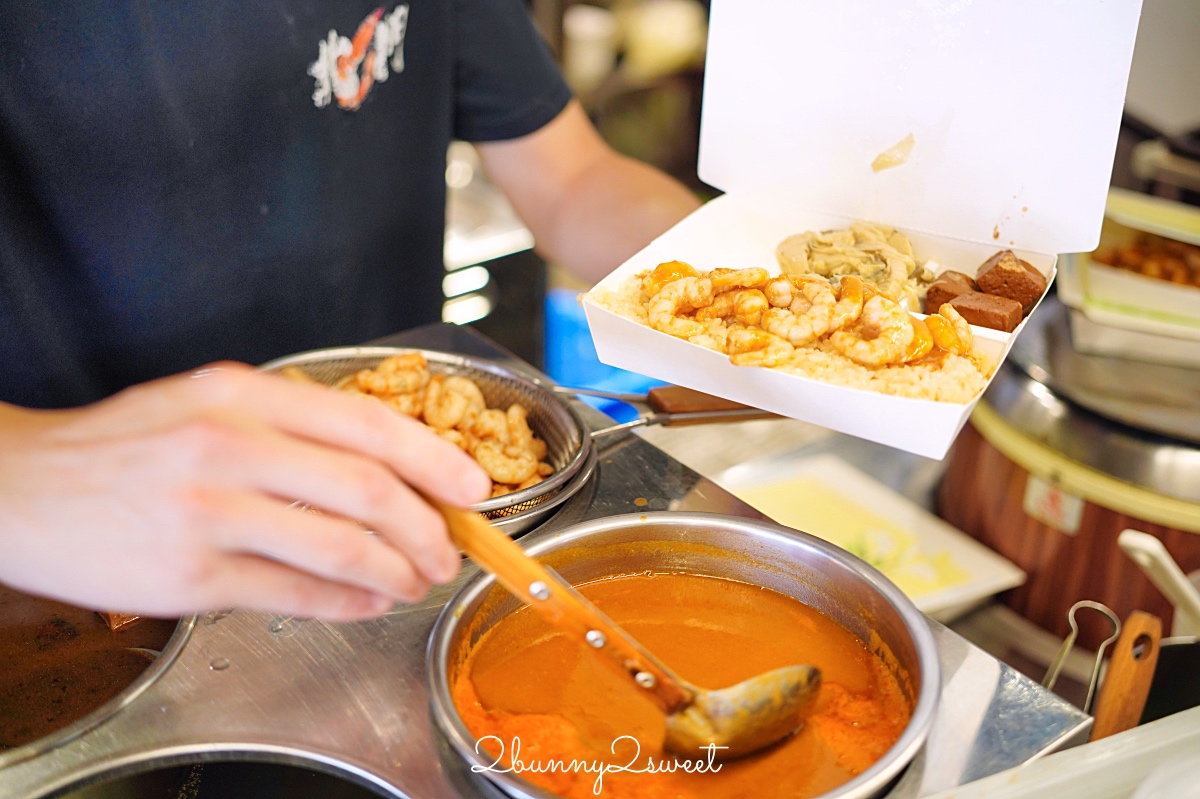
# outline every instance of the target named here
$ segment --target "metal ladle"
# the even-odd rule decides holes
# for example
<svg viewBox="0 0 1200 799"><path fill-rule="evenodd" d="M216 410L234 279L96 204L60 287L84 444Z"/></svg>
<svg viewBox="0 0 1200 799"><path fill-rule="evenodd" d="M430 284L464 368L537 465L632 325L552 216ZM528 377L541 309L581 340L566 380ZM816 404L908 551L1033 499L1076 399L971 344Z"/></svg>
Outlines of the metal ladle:
<svg viewBox="0 0 1200 799"><path fill-rule="evenodd" d="M452 541L510 591L570 637L590 647L632 681L654 701L667 717L665 748L678 754L694 757L708 749L714 759L726 759L754 752L786 737L799 729L814 703L821 681L820 671L811 665L796 665L775 669L720 690L706 690L682 680L553 571L533 559L515 542L477 514L439 504L448 526Z"/></svg>

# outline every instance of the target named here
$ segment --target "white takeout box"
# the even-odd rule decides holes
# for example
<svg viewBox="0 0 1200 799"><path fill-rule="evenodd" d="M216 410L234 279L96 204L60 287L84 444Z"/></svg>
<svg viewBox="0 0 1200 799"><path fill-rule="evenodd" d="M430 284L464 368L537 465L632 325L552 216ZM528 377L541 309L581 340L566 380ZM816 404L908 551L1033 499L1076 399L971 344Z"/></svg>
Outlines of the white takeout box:
<svg viewBox="0 0 1200 799"><path fill-rule="evenodd" d="M979 2L864 0L830 3L787 0L712 0L698 170L702 179L727 193L690 215L599 283L607 289L666 260L685 260L701 270L761 266L778 272L773 250L784 237L800 232L847 226L858 219L895 226L910 237L917 257L969 274L998 249L1010 248L1053 280L1057 252L1090 251L1098 242L1141 0L983 0ZM584 306L599 358L606 363L933 458L943 457L974 406L905 398L839 386L769 369L732 366L726 356L659 332L606 310L585 295ZM977 346L1001 360L1024 325L1011 334L974 327ZM905 163L877 172L871 168L875 157L912 133L916 143Z"/></svg>

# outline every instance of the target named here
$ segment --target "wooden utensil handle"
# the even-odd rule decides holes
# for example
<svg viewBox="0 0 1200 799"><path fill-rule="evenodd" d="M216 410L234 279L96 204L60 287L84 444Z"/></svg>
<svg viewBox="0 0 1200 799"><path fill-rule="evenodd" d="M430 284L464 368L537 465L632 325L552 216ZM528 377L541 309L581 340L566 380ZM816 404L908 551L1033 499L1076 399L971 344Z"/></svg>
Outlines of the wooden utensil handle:
<svg viewBox="0 0 1200 799"><path fill-rule="evenodd" d="M734 410L757 410L749 406L679 386L661 386L650 389L647 395L647 404L656 411L670 413L700 412ZM776 416L765 411L759 411L766 416Z"/></svg>
<svg viewBox="0 0 1200 799"><path fill-rule="evenodd" d="M443 505L438 505L448 524L451 540L507 589L545 617L554 626L595 651L641 687L667 715L692 703L693 693L662 664L556 574L525 553L521 546L491 525L478 514Z"/></svg>
<svg viewBox="0 0 1200 799"><path fill-rule="evenodd" d="M1139 723L1150 688L1158 658L1162 627L1160 619L1146 612L1134 610L1126 621L1114 648L1096 704L1091 740L1097 740L1132 728Z"/></svg>

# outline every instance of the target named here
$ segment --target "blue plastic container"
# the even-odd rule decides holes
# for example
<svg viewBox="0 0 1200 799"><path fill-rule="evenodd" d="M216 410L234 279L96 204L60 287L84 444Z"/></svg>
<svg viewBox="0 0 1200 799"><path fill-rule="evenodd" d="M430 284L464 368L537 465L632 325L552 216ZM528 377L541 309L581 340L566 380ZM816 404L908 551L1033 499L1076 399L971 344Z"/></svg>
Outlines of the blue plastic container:
<svg viewBox="0 0 1200 799"><path fill-rule="evenodd" d="M544 363L547 374L560 385L621 393L645 393L648 389L664 383L642 375L612 367L599 362L583 309L579 303L577 292L565 288L548 291L545 301ZM597 398L579 397L584 401L618 421L630 421L638 415L636 409L625 403Z"/></svg>

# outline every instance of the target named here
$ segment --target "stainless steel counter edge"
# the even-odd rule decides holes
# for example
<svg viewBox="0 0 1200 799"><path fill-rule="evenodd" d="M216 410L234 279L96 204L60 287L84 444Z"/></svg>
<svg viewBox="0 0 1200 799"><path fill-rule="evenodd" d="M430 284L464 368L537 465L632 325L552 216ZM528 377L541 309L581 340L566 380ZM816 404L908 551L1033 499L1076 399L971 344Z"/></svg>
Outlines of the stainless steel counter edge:
<svg viewBox="0 0 1200 799"><path fill-rule="evenodd" d="M457 583L416 606L399 608L378 621L345 625L311 621L278 624L271 616L242 612L199 624L176 665L121 714L85 736L43 756L0 772L0 797L40 797L96 779L173 763L226 759L248 759L297 764L337 773L394 797L477 797L494 795L446 750L428 715L428 691L423 679L423 646L439 610ZM1086 739L1091 720L936 622L931 621L944 672L942 702L928 744L888 797L917 797L983 777Z"/></svg>

